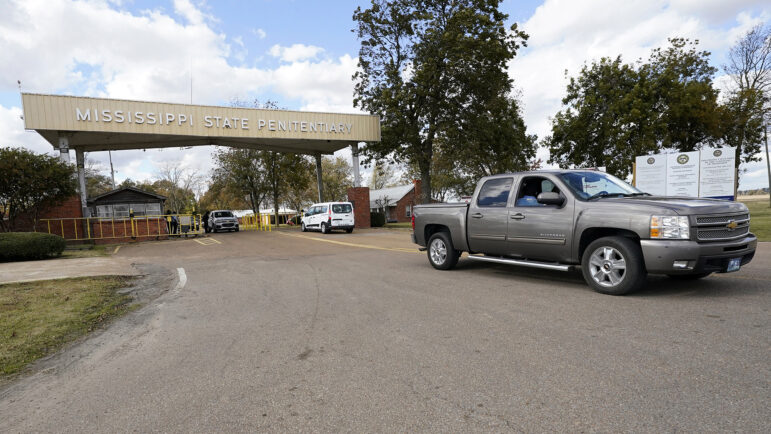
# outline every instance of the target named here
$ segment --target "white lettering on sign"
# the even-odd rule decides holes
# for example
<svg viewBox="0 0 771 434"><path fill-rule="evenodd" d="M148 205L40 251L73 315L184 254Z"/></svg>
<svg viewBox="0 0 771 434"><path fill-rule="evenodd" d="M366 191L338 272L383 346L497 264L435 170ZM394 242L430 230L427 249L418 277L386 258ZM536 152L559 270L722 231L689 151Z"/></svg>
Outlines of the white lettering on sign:
<svg viewBox="0 0 771 434"><path fill-rule="evenodd" d="M125 124L150 125L169 125L179 127L194 127L193 115L188 113L148 112L89 108L85 109L79 107L75 109L75 117L77 122L112 122ZM319 133L352 134L353 124L347 123L334 123L316 122L299 119L290 120L276 119L262 119L256 119L256 127L258 131L264 128L270 131L282 131L302 133ZM250 130L248 118L214 116L215 115L203 115L203 126L207 128L237 129Z"/></svg>

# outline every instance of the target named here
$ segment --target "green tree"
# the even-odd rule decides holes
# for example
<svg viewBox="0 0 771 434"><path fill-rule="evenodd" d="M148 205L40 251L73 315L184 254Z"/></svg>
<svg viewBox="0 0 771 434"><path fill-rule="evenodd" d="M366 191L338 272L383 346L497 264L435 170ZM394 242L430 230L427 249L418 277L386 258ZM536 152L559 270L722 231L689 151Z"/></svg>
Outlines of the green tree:
<svg viewBox="0 0 771 434"><path fill-rule="evenodd" d="M756 156L761 149L761 144L771 111L771 25L757 25L745 34L729 51L727 64L722 68L732 80L732 86L729 88L724 120L726 125L724 129L724 139L727 145L737 147L735 163L738 170L740 163L760 160ZM769 173L769 182L771 182L771 173Z"/></svg>
<svg viewBox="0 0 771 434"><path fill-rule="evenodd" d="M394 186L395 174L393 169L388 162L380 161L376 161L373 168L372 176L369 183L369 188L376 190Z"/></svg>
<svg viewBox="0 0 771 434"><path fill-rule="evenodd" d="M465 180L464 184L471 184L472 189L478 179L484 176L526 170L530 167L535 156L537 135L527 134L518 99L505 95L491 99L486 108L474 112L456 132L449 137L448 142L452 144L462 144L462 146L446 146L446 142L439 145L444 148L444 154L457 162L456 174L462 173Z"/></svg>
<svg viewBox="0 0 771 434"><path fill-rule="evenodd" d="M352 176L352 166L343 158L338 156L333 158L325 156L322 159L322 173L323 201L343 201L347 200L347 190L353 185ZM309 188L314 193L314 197L317 197L317 186L314 181Z"/></svg>
<svg viewBox="0 0 771 434"><path fill-rule="evenodd" d="M156 193L166 197L165 208L173 213L185 213L197 211L194 206L197 204L196 192L200 189L203 180L202 176L189 169L182 168L175 164L170 163L161 167L156 174L156 180L153 184Z"/></svg>
<svg viewBox="0 0 771 434"><path fill-rule="evenodd" d="M514 25L507 29L504 23L508 16L499 11L499 0L461 0L449 2L444 0L373 0L369 9L357 8L353 16L356 26L355 31L361 42L358 71L354 74L355 106L381 116L381 142L368 144L363 153L370 160L390 159L416 165L423 185L422 203L429 202L432 189L432 163L438 140L450 136L470 138L457 131L490 110L490 103L509 93L511 85L506 66L528 37ZM508 124L492 124L493 128L509 128ZM467 143L451 143L459 148Z"/></svg>
<svg viewBox="0 0 771 434"><path fill-rule="evenodd" d="M35 154L23 148L0 148L0 227L4 231L9 232L15 230L16 220L22 214L32 216L34 227L37 223L39 214L47 208L59 205L66 199L72 197L76 192L76 182L73 167L52 156L44 154Z"/></svg>
<svg viewBox="0 0 771 434"><path fill-rule="evenodd" d="M255 215L259 216L260 207L268 194L269 189L262 152L254 149L226 148L217 148L214 154L215 167L212 177L215 183L222 183L225 188L234 193L248 198L248 203Z"/></svg>
<svg viewBox="0 0 771 434"><path fill-rule="evenodd" d="M234 190L227 183L220 179L216 179L209 184L207 189L199 200L198 209L203 212L218 209L244 209L250 207L250 204L246 201L245 196Z"/></svg>
<svg viewBox="0 0 771 434"><path fill-rule="evenodd" d="M102 173L101 167L94 160L87 160L86 162L85 173L87 197L91 198L113 190L111 178Z"/></svg>
<svg viewBox="0 0 771 434"><path fill-rule="evenodd" d="M562 167L606 167L609 172L624 179L629 175L635 156L658 152L664 149L693 150L707 144L719 142L721 134L720 123L722 109L717 103L717 92L714 88L712 79L715 69L708 64L709 52L696 50L697 42L674 38L666 49L654 49L648 61L633 65L624 64L620 56L614 59L604 58L583 66L577 77L570 77L562 109L553 118L551 135L543 141L551 153L550 161Z"/></svg>
<svg viewBox="0 0 771 434"><path fill-rule="evenodd" d="M281 204L290 190L297 190L310 184L309 176L311 168L311 162L305 157L300 155L270 151L260 151L263 161L268 189L273 202L275 221L279 222L279 209Z"/></svg>
<svg viewBox="0 0 771 434"><path fill-rule="evenodd" d="M160 194L155 187L152 182L144 181L135 181L130 178L126 178L125 180L120 183L115 187L118 189L127 188L129 187L134 188L151 193Z"/></svg>

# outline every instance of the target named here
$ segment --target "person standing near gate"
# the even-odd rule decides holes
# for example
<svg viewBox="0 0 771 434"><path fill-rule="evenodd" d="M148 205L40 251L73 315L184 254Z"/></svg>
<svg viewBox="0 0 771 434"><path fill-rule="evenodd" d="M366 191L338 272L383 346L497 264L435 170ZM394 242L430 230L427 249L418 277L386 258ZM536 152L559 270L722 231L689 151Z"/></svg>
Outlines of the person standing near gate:
<svg viewBox="0 0 771 434"><path fill-rule="evenodd" d="M202 219L203 224L205 232L207 233L209 232L209 228L208 224L210 213L209 211L206 211L203 216Z"/></svg>

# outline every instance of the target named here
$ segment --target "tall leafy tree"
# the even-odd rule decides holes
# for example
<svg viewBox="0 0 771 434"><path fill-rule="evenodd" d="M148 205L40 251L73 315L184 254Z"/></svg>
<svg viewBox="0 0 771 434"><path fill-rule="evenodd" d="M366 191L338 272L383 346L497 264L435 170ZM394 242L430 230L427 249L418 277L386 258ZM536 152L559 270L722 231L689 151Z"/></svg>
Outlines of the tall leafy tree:
<svg viewBox="0 0 771 434"><path fill-rule="evenodd" d="M367 144L365 154L371 159L389 158L417 166L422 181L423 203L429 202L432 189L432 162L438 139L451 136L469 138L470 130L459 131L490 109L490 103L511 91L511 83L506 66L528 37L514 25L507 29L504 23L508 16L499 11L500 0L373 0L368 9L357 8L353 16L356 26L355 31L361 42L358 71L354 74L356 106L381 116L381 142ZM509 128L507 124L492 124L493 128ZM448 145L470 146L466 144L447 141Z"/></svg>
<svg viewBox="0 0 771 434"><path fill-rule="evenodd" d="M104 174L100 165L96 162L92 160L87 160L85 170L87 197L91 198L112 190L112 183L111 178Z"/></svg>
<svg viewBox="0 0 771 434"><path fill-rule="evenodd" d="M666 49L655 49L646 63L624 64L621 57L601 59L584 66L576 77L570 77L562 109L553 117L551 134L544 142L551 152L550 162L566 167L606 167L609 172L623 178L629 175L636 155L658 152L664 149L693 150L703 145L719 142L721 134L720 121L722 110L717 103L717 92L714 88L712 79L715 69L708 64L709 52L696 50L697 42L674 38Z"/></svg>
<svg viewBox="0 0 771 434"><path fill-rule="evenodd" d="M226 148L217 148L214 154L214 162L215 166L212 177L215 183L219 182L226 186L231 192L248 198L248 203L255 215L259 216L260 207L268 194L269 188L262 152L254 149Z"/></svg>
<svg viewBox="0 0 771 434"><path fill-rule="evenodd" d="M736 156L736 168L742 162L758 161L757 154L760 150L760 145L771 114L771 25L757 25L749 31L729 50L727 63L723 68L732 81L728 94L724 119L727 125L724 131L724 138L727 144L737 147ZM771 173L769 173L769 182L771 182Z"/></svg>
<svg viewBox="0 0 771 434"><path fill-rule="evenodd" d="M345 159L339 156L333 157L325 157L322 158L322 181L324 201L342 201L347 200L347 190L353 185L352 174L352 168L349 162ZM316 183L312 183L310 188L315 194L316 190Z"/></svg>
<svg viewBox="0 0 771 434"><path fill-rule="evenodd" d="M372 175L369 183L369 187L375 190L393 186L394 185L395 175L394 170L388 162L378 161L374 163Z"/></svg>
<svg viewBox="0 0 771 434"><path fill-rule="evenodd" d="M310 185L311 164L307 157L300 155L267 151L260 151L263 161L268 189L271 197L274 208L275 221L279 222L279 209L281 205L288 196L289 191L295 191L305 186Z"/></svg>
<svg viewBox="0 0 771 434"><path fill-rule="evenodd" d="M76 194L76 182L74 174L74 167L62 162L57 158L44 154L35 154L23 148L0 148L0 228L6 232L15 230L17 218L21 215L28 215L33 219L33 227L37 222L40 213L47 208L61 204L64 200Z"/></svg>
<svg viewBox="0 0 771 434"><path fill-rule="evenodd" d="M535 157L537 136L527 133L518 100L508 95L501 95L490 100L485 108L474 111L455 132L450 134L447 141L441 145L445 154L452 155L459 171L466 180L466 184L474 185L479 178L496 174L527 170Z"/></svg>

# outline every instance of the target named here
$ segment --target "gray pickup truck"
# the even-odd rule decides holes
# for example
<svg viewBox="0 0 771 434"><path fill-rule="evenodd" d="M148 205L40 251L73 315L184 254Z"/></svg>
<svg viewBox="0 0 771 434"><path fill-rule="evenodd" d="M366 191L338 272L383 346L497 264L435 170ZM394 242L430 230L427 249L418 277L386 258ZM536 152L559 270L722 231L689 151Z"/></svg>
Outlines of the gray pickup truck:
<svg viewBox="0 0 771 434"><path fill-rule="evenodd" d="M618 295L637 290L645 284L647 274L665 274L677 279L699 279L712 273L734 272L752 260L758 240L749 230L750 215L744 204L720 200L673 197L656 197L640 191L613 176L594 170L552 170L497 175L480 179L470 203L418 205L414 207L412 238L427 254L433 268L444 270L453 268L464 251L469 253L468 259L565 271L580 266L587 283L598 292Z"/></svg>

